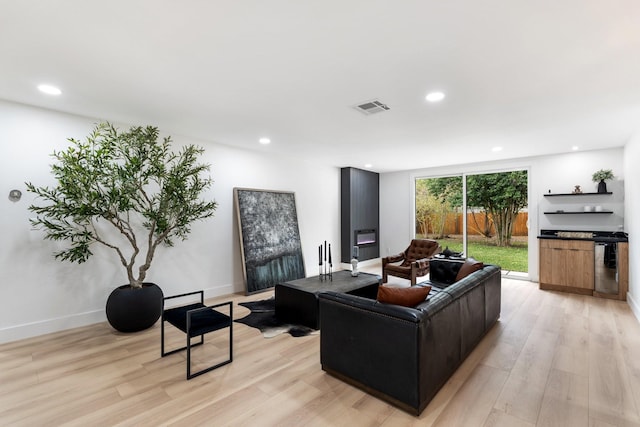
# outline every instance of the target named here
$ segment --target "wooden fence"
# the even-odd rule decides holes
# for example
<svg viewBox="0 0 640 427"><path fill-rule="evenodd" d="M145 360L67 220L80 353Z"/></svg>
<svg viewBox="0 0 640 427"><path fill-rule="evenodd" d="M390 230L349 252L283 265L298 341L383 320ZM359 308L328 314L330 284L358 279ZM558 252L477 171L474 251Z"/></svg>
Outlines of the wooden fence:
<svg viewBox="0 0 640 427"><path fill-rule="evenodd" d="M463 213L448 213L446 220L444 230L444 235L459 235L463 234ZM484 226L485 218L486 213L474 213L468 212L467 217L468 235L482 235L478 226L481 228ZM512 236L528 236L528 231L527 225L528 217L528 212L520 212L517 216L513 229ZM429 226L428 234L434 234L439 232L439 230L433 230L431 226ZM495 230L492 224L490 227L492 235L495 235ZM418 225L416 227L416 233L422 233L422 231Z"/></svg>

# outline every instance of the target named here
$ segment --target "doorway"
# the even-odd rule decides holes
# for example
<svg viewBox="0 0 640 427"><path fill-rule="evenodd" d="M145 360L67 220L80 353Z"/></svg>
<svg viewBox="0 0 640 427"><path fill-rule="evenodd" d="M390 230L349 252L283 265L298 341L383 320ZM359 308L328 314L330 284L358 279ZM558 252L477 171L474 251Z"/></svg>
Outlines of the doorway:
<svg viewBox="0 0 640 427"><path fill-rule="evenodd" d="M528 278L528 170L512 170L503 172L480 173L445 176L415 178L415 235L419 238L428 238L437 240L444 249L448 248L451 252L458 252L486 263L500 265L504 274Z"/></svg>

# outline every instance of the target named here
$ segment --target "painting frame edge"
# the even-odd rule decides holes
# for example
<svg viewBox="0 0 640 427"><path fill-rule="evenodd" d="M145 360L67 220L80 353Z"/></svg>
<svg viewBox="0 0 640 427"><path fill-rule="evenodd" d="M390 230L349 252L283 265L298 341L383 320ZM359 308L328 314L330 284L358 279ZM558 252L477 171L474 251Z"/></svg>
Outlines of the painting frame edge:
<svg viewBox="0 0 640 427"><path fill-rule="evenodd" d="M239 238L244 290L245 295L251 295L274 290L275 285L250 291L248 279L246 257L246 250L244 242L242 214L240 204L239 193L243 191L266 193L287 194L292 196L296 215L294 219L300 247L300 254L302 265L302 277L306 277L306 266L305 268L300 233L300 229L297 216L297 201L295 191L261 189L257 188L239 187L234 187L233 192L234 206L237 223L238 238Z"/></svg>

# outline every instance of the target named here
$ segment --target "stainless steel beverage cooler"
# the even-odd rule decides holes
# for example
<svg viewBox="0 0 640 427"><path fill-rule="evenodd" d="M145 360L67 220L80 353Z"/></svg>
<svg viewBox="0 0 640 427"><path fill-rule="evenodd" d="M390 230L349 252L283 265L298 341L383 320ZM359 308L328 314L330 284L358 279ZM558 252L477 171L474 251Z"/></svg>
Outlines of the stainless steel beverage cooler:
<svg viewBox="0 0 640 427"><path fill-rule="evenodd" d="M595 291L600 293L617 295L619 293L618 272L617 242L600 242L596 241L594 254L595 258Z"/></svg>

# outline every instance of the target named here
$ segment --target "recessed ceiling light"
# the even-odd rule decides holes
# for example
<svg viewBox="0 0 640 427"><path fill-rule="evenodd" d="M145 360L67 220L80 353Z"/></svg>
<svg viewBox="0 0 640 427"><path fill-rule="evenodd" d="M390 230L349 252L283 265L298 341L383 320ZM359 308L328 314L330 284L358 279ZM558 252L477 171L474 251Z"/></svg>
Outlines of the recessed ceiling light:
<svg viewBox="0 0 640 427"><path fill-rule="evenodd" d="M46 84L42 84L38 86L38 89L42 92L51 95L59 95L63 92L60 89L54 86Z"/></svg>
<svg viewBox="0 0 640 427"><path fill-rule="evenodd" d="M259 143L265 145L272 143L271 142L271 140L269 138L263 137L259 139Z"/></svg>
<svg viewBox="0 0 640 427"><path fill-rule="evenodd" d="M372 168L373 165L369 163L368 163L363 166L366 168Z"/></svg>
<svg viewBox="0 0 640 427"><path fill-rule="evenodd" d="M502 151L503 148L499 146L495 146L497 147L493 147L492 150L494 152L498 152Z"/></svg>
<svg viewBox="0 0 640 427"><path fill-rule="evenodd" d="M432 92L426 95L425 99L430 102L438 102L444 99L446 95L442 92L436 91L437 92Z"/></svg>
<svg viewBox="0 0 640 427"><path fill-rule="evenodd" d="M572 146L572 150L575 151L579 150L579 147L577 146Z"/></svg>

